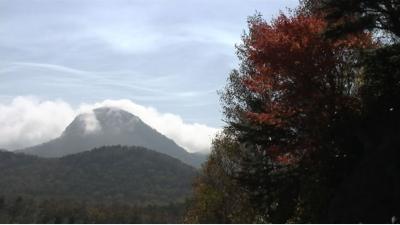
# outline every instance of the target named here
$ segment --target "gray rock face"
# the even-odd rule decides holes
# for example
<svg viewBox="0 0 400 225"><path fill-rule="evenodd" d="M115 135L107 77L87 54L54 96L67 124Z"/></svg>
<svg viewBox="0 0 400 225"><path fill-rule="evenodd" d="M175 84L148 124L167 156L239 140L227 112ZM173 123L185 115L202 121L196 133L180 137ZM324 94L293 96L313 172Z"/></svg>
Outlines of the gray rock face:
<svg viewBox="0 0 400 225"><path fill-rule="evenodd" d="M138 117L126 111L117 108L104 107L93 110L93 113L87 113L79 115L73 121L65 130L60 137L45 143L35 146L20 150L18 152L45 157L54 158L86 151L97 147L115 145L140 146L160 152L176 158L190 165L197 167L205 160L205 156L189 153L170 139L161 134L146 124Z"/></svg>

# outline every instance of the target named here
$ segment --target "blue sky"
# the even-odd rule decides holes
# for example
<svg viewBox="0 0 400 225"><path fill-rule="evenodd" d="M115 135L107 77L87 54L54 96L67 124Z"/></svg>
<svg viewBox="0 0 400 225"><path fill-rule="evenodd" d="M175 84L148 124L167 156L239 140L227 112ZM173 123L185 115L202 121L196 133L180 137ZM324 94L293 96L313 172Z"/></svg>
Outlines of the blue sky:
<svg viewBox="0 0 400 225"><path fill-rule="evenodd" d="M294 7L298 4L297 0L216 0L212 1L197 0L31 0L0 0L0 102L5 104L17 96L34 96L48 100L61 99L73 105L98 102L107 99L129 99L138 104L154 107L160 111L180 115L186 122L196 122L216 127L222 126L219 100L216 91L224 86L227 76L231 70L237 67L234 44L239 42L246 25L246 18L258 11L268 19L287 7Z"/></svg>

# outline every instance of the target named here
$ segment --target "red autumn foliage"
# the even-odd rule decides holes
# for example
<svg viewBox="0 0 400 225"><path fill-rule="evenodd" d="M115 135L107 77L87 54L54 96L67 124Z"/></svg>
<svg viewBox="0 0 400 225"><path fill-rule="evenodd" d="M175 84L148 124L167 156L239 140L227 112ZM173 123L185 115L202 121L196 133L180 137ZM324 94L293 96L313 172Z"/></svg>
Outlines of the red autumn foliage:
<svg viewBox="0 0 400 225"><path fill-rule="evenodd" d="M355 49L364 48L371 45L371 39L369 35L365 34L350 37L346 40L330 41L323 38L321 34L326 27L325 21L319 17L306 15L298 15L289 17L282 14L270 24L258 18L250 21L249 35L244 38L243 50L252 69L243 79L243 83L252 94L262 101L262 110L249 110L245 112L248 120L255 124L275 127L293 134L296 138L278 146L274 145L267 145L265 151L275 155L276 160L285 164L295 161L295 157L301 157L306 152L318 149L318 144L322 141L318 135L318 132L331 126L337 114L346 109L356 110L357 104L355 76L353 72L348 73L344 72L346 66L351 59L349 54Z"/></svg>

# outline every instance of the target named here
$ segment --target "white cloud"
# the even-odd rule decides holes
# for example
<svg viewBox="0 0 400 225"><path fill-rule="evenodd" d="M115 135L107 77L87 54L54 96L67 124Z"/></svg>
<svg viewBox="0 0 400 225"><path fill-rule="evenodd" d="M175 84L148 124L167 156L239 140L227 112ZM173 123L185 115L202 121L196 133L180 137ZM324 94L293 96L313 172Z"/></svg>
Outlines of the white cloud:
<svg viewBox="0 0 400 225"><path fill-rule="evenodd" d="M83 116L79 118L84 121L85 127L85 133L92 133L101 130L101 127L98 120L95 115L93 111L89 112L91 113L86 113L82 115Z"/></svg>
<svg viewBox="0 0 400 225"><path fill-rule="evenodd" d="M59 100L53 101L41 101L34 97L16 97L8 104L0 104L0 148L15 149L26 147L44 142L56 137L61 134L63 130L73 119L76 113L69 104Z"/></svg>
<svg viewBox="0 0 400 225"><path fill-rule="evenodd" d="M208 152L210 148L212 139L219 130L219 129L196 123L186 123L180 116L168 113L162 113L153 108L140 105L126 99L118 100L107 100L91 104L82 104L76 108L61 100L51 101L44 101L34 97L16 97L8 104L0 104L0 148L15 149L26 147L44 142L50 140L59 136L65 128L73 119L77 114L90 112L95 108L106 106L111 107L117 107L125 110L139 117L146 123L161 133L175 141L179 145L191 152Z"/></svg>
<svg viewBox="0 0 400 225"><path fill-rule="evenodd" d="M121 100L106 100L100 103L81 105L80 110L82 113L92 109L105 106L110 107L117 107L125 110L139 117L146 123L161 133L175 141L179 145L191 152L202 152L209 151L212 139L219 130L219 129L206 126L206 125L195 123L190 124L184 122L180 116L168 113L160 113L155 108L139 105L127 99Z"/></svg>

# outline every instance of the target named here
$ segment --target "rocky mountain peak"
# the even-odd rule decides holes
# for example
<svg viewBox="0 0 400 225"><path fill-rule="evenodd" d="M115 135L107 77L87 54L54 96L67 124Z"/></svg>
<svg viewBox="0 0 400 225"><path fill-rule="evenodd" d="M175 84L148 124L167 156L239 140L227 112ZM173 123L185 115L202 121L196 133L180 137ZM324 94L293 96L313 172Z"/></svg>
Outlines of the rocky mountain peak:
<svg viewBox="0 0 400 225"><path fill-rule="evenodd" d="M123 132L130 132L134 130L136 125L142 123L140 118L128 112L118 108L114 107L100 107L102 108L97 108L92 111L80 114L74 120L64 131L63 136L74 135L72 136L81 135L93 135L98 133L113 134L111 133L117 134Z"/></svg>

